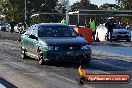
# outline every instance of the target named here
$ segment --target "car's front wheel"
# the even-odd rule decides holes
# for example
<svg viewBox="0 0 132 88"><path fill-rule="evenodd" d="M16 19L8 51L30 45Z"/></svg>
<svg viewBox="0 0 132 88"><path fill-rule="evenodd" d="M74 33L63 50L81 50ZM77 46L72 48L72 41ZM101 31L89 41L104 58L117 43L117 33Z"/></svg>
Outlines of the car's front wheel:
<svg viewBox="0 0 132 88"><path fill-rule="evenodd" d="M127 38L126 42L130 42L132 40L128 39Z"/></svg>
<svg viewBox="0 0 132 88"><path fill-rule="evenodd" d="M81 58L81 64L84 65L89 65L91 59L91 55L86 55L82 57Z"/></svg>
<svg viewBox="0 0 132 88"><path fill-rule="evenodd" d="M38 61L40 65L43 65L44 63L43 57L43 53L42 50L39 49L38 52Z"/></svg>
<svg viewBox="0 0 132 88"><path fill-rule="evenodd" d="M83 59L85 60L81 60L82 65L88 65L89 64L91 59Z"/></svg>

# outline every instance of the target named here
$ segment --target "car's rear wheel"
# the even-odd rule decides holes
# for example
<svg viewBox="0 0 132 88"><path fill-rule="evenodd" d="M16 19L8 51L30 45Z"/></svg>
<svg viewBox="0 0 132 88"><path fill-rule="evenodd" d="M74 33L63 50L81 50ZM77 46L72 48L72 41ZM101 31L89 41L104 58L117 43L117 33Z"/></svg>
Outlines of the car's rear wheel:
<svg viewBox="0 0 132 88"><path fill-rule="evenodd" d="M132 40L128 39L127 38L126 42L130 42Z"/></svg>
<svg viewBox="0 0 132 88"><path fill-rule="evenodd" d="M42 50L39 49L38 52L38 61L40 65L43 65L44 63L43 54Z"/></svg>
<svg viewBox="0 0 132 88"><path fill-rule="evenodd" d="M22 59L26 59L27 58L26 51L23 46L22 48L21 46L21 57Z"/></svg>
<svg viewBox="0 0 132 88"><path fill-rule="evenodd" d="M82 57L81 58L81 64L84 65L88 65L89 64L91 59L91 55L86 55Z"/></svg>

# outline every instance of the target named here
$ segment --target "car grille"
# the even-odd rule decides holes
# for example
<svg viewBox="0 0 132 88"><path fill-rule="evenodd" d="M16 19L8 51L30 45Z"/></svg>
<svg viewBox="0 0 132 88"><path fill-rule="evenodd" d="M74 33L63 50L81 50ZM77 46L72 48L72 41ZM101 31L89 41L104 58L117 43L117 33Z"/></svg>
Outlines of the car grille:
<svg viewBox="0 0 132 88"><path fill-rule="evenodd" d="M118 32L118 34L127 34L127 32Z"/></svg>
<svg viewBox="0 0 132 88"><path fill-rule="evenodd" d="M80 50L80 47L82 46L78 45L76 46L63 46L59 47L59 50L72 50L70 51L76 50Z"/></svg>

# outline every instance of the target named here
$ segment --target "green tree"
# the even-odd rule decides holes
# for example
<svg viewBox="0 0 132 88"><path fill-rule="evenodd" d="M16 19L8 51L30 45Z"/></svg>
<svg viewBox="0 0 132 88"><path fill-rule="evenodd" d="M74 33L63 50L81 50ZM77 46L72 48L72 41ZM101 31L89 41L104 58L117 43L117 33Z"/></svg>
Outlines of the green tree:
<svg viewBox="0 0 132 88"><path fill-rule="evenodd" d="M76 11L80 9L90 10L94 10L98 9L98 6L93 4L91 4L90 0L81 0L80 2L76 1L78 2L74 3L73 4L71 7L71 11ZM88 17L90 16L80 16L80 24L84 25L90 18ZM73 18L71 19L70 20L71 24L77 24L77 16L72 16L69 18Z"/></svg>
<svg viewBox="0 0 132 88"><path fill-rule="evenodd" d="M132 10L132 0L116 0L117 4L120 6L120 10ZM120 20L122 20L122 22L126 24L127 23L132 24L132 17L124 17Z"/></svg>
<svg viewBox="0 0 132 88"><path fill-rule="evenodd" d="M77 1L77 2L72 5L71 8L72 11L76 11L80 9L80 2Z"/></svg>
<svg viewBox="0 0 132 88"><path fill-rule="evenodd" d="M59 0L27 0L26 4L27 2L27 19L30 23L31 18L30 20L31 15L38 13L43 13L47 12L51 13L52 12L56 12L55 6L56 8L58 1ZM40 15L40 16L36 18L37 22L53 22L55 20L54 17L55 16L49 15Z"/></svg>
<svg viewBox="0 0 132 88"><path fill-rule="evenodd" d="M70 7L70 3L69 0L59 0L58 5L57 3L56 10L60 13L65 13L67 8L69 11Z"/></svg>
<svg viewBox="0 0 132 88"><path fill-rule="evenodd" d="M98 9L98 6L90 3L90 0L82 0L79 2L77 2L72 5L71 8L72 11L75 11L79 9L83 9L90 10L94 10Z"/></svg>
<svg viewBox="0 0 132 88"><path fill-rule="evenodd" d="M90 0L81 0L80 3L80 7L78 8L83 9L94 10L98 9L98 6L90 3Z"/></svg>
<svg viewBox="0 0 132 88"><path fill-rule="evenodd" d="M132 1L130 0L116 0L117 4L122 8L119 9L124 10L131 10L132 8Z"/></svg>
<svg viewBox="0 0 132 88"><path fill-rule="evenodd" d="M2 7L3 0L0 0L0 12L2 12L3 6Z"/></svg>
<svg viewBox="0 0 132 88"><path fill-rule="evenodd" d="M12 20L17 21L23 20L24 22L24 15L25 9L24 11L25 5L25 0L5 0L4 1L3 5L4 9L4 13L6 17L6 21L9 22ZM38 13L49 12L54 12L56 11L55 8L58 2L58 0L26 0L27 1L26 3L27 9L26 14L27 12L27 21L30 22L31 20L31 15ZM49 15L51 16L46 16L40 17L42 16L38 17L41 19L38 19L42 22L43 20L43 22L47 21L52 20L53 16Z"/></svg>
<svg viewBox="0 0 132 88"><path fill-rule="evenodd" d="M59 1L56 7L56 11L60 13L62 13L62 15L57 15L56 18L57 22L61 22L61 20L65 17L66 17L67 10L68 12L71 8L70 7L70 2L69 1L71 0L59 0ZM63 14L64 14L64 15L63 16Z"/></svg>
<svg viewBox="0 0 132 88"><path fill-rule="evenodd" d="M65 13L66 12L66 8L60 3L59 2L56 8L57 12L61 13Z"/></svg>
<svg viewBox="0 0 132 88"><path fill-rule="evenodd" d="M115 4L110 4L106 3L102 5L99 7L99 9L104 10L117 10L121 7Z"/></svg>
<svg viewBox="0 0 132 88"><path fill-rule="evenodd" d="M8 22L12 21L10 20L19 21L20 17L24 16L23 15L23 6L21 2L23 1L21 0L4 0L3 5L3 13L5 14L5 18L7 22Z"/></svg>
<svg viewBox="0 0 132 88"><path fill-rule="evenodd" d="M89 9L90 0L81 0L80 3L80 4L79 8L82 9Z"/></svg>

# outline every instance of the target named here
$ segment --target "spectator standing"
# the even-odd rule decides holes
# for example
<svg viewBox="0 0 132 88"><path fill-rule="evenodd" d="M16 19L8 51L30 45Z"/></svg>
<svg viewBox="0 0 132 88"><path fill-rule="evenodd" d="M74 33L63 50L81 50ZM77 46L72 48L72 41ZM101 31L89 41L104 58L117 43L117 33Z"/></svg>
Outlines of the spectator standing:
<svg viewBox="0 0 132 88"><path fill-rule="evenodd" d="M62 21L61 20L61 24L66 24L67 26L68 23L65 17L64 17Z"/></svg>
<svg viewBox="0 0 132 88"><path fill-rule="evenodd" d="M11 28L10 32L13 33L14 31L15 22L12 20L10 23Z"/></svg>
<svg viewBox="0 0 132 88"><path fill-rule="evenodd" d="M96 43L95 34L96 36L96 25L97 25L93 16L91 20L90 18L89 26L88 27L92 29L92 34L93 42Z"/></svg>
<svg viewBox="0 0 132 88"><path fill-rule="evenodd" d="M113 22L112 18L108 19L110 20L105 24L105 26L108 30L107 31L107 41L113 42L112 41L112 37L113 29L115 25Z"/></svg>

